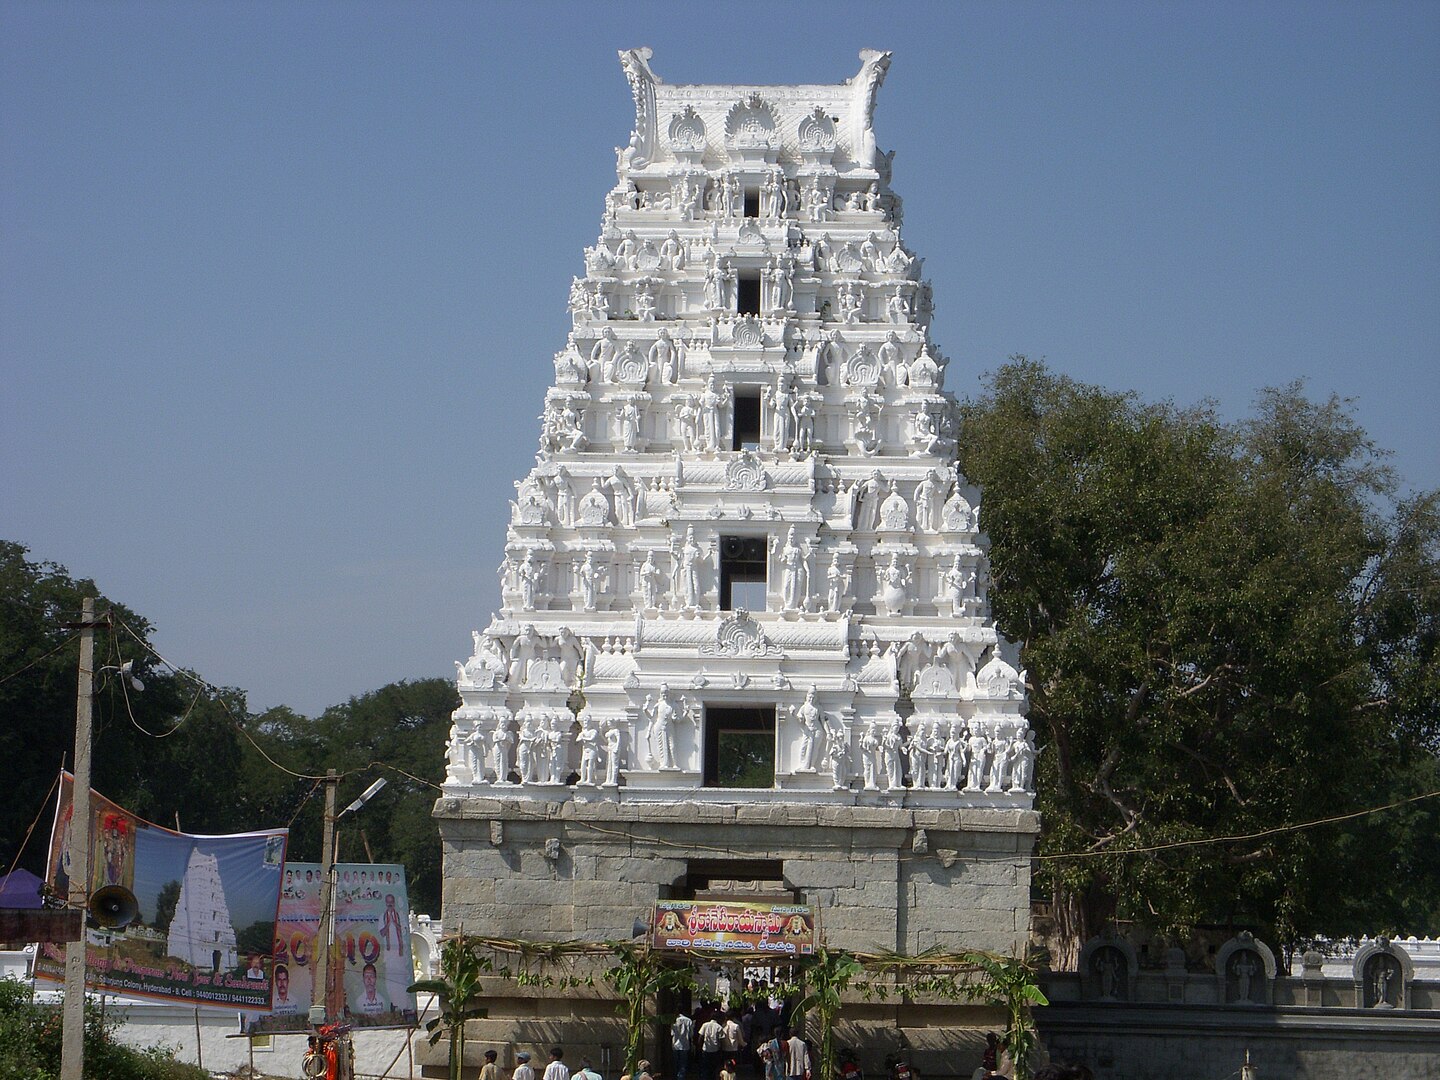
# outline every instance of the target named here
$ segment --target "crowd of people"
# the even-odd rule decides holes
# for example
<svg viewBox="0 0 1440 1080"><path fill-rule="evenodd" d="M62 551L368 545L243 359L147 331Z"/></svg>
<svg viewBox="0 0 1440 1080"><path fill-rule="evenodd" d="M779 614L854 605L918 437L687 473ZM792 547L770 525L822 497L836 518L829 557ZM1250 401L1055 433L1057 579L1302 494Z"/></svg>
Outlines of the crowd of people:
<svg viewBox="0 0 1440 1080"><path fill-rule="evenodd" d="M724 1008L717 1002L704 1003L692 1013L678 1013L670 1028L673 1080L741 1080L742 1073L757 1080L813 1080L818 1058L813 1046L784 1022L785 1002L764 995L742 1008ZM587 1056L580 1059L580 1067L573 1072L564 1060L563 1047L551 1048L550 1059L538 1077L529 1052L517 1052L512 1075L507 1079L498 1066L496 1050L486 1050L478 1080L605 1080ZM1008 1080L1014 1072L997 1035L991 1032L971 1080ZM1084 1066L1048 1063L1032 1073L1033 1080L1093 1080L1093 1073ZM837 1080L866 1080L854 1051L839 1050L836 1071ZM919 1074L904 1057L892 1055L886 1059L884 1080L920 1080ZM634 1072L621 1076L618 1080L662 1080L648 1059L640 1059Z"/></svg>

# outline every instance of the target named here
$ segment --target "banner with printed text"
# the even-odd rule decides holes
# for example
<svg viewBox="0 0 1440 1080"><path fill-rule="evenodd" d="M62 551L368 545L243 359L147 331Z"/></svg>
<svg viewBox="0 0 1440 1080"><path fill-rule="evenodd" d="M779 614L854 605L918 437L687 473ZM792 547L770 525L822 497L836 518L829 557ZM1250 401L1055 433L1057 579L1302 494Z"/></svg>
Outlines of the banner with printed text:
<svg viewBox="0 0 1440 1080"><path fill-rule="evenodd" d="M695 951L722 954L787 957L813 955L816 943L815 916L813 908L807 905L749 902L678 900L656 902L652 918L651 944L654 949L677 951Z"/></svg>
<svg viewBox="0 0 1440 1080"><path fill-rule="evenodd" d="M134 895L139 916L122 930L87 929L86 985L120 994L248 1010L268 1010L271 999L270 951L276 923L287 836L286 829L217 836L193 835L170 830L138 817L91 790L89 893L107 886L120 886ZM50 845L48 881L59 895L68 895L73 860L73 775L62 773L61 793ZM55 982L64 980L64 946L43 944L35 962L36 978Z"/></svg>
<svg viewBox="0 0 1440 1080"><path fill-rule="evenodd" d="M416 1023L415 997L406 990L414 980L408 922L408 895L403 865L341 863L335 866L335 952L338 957L345 1022L364 1027L410 1027ZM271 1015L255 1019L250 1028L253 1033L308 1030L307 1017L324 949L319 940L325 885L323 866L312 863L286 864L274 945L275 995Z"/></svg>

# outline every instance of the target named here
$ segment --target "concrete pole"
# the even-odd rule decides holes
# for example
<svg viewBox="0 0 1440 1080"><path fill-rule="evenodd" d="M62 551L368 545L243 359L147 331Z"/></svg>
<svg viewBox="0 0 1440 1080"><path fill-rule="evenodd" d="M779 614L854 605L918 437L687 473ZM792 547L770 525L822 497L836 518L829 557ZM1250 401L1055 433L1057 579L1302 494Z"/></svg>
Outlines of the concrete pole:
<svg viewBox="0 0 1440 1080"><path fill-rule="evenodd" d="M88 904L90 883L91 825L90 793L91 785L92 714L94 684L94 646L95 600L87 596L83 601L78 679L70 850L70 871L67 900L70 908L82 910L81 939L66 943L62 1028L61 1080L83 1080L84 999L87 938L83 913Z"/></svg>
<svg viewBox="0 0 1440 1080"><path fill-rule="evenodd" d="M338 779L335 769L328 769L326 780L324 818L322 836L322 866L326 875L319 930L316 946L317 977L312 981L311 1025L329 1022L332 995L335 885L334 849Z"/></svg>

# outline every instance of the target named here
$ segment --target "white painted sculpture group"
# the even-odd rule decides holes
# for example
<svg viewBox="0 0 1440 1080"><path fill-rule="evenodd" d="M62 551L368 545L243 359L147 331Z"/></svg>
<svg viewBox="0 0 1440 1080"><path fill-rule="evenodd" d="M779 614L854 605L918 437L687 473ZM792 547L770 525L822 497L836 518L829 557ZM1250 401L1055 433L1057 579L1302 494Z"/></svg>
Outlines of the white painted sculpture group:
<svg viewBox="0 0 1440 1080"><path fill-rule="evenodd" d="M828 797L922 792L981 805L1030 805L1036 746L1024 720L1024 676L998 658L1002 648L989 616L989 579L976 492L956 470L957 408L943 387L947 360L930 338L934 303L921 261L901 240L901 202L890 187L891 157L876 150L870 119L889 56L866 51L859 76L835 87L686 87L658 82L640 51L621 54L638 108L634 135L617 152L617 186L607 195L601 233L569 290L570 330L546 393L535 469L517 483L500 574L502 610L456 673L462 701L452 736L447 786L498 785L549 799L575 789L613 798L629 786L703 785L706 710L747 705L774 709L776 785ZM749 613L726 610L737 582L750 583ZM740 571L727 554L737 539L748 553Z"/></svg>

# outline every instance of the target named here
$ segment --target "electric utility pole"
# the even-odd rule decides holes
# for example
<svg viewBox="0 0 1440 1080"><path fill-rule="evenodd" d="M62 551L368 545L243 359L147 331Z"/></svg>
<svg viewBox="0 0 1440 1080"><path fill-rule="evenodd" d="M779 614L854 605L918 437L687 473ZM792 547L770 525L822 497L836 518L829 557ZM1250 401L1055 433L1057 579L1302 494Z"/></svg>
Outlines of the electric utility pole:
<svg viewBox="0 0 1440 1080"><path fill-rule="evenodd" d="M61 1080L83 1080L85 974L87 943L84 914L89 898L91 843L91 814L90 810L95 609L94 598L85 597L82 609L72 796L71 836L69 850L68 905L83 912L80 939L66 943L63 1004Z"/></svg>

